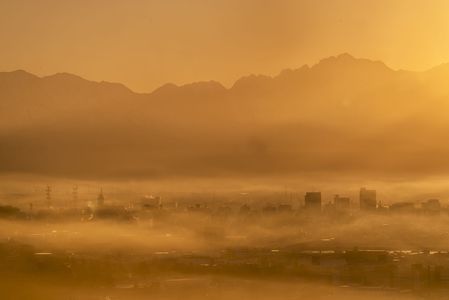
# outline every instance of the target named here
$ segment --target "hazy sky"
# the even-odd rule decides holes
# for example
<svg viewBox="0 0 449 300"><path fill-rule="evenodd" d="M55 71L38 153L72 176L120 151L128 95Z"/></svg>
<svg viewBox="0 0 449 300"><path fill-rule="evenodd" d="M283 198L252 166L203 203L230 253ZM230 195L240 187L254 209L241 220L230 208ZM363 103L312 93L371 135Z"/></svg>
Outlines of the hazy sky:
<svg viewBox="0 0 449 300"><path fill-rule="evenodd" d="M392 67L416 70L425 69L449 60L449 1L445 0L271 0L47 0L0 0L0 71L23 69L39 75L47 75L58 72L70 72L92 80L101 80L122 82L136 91L149 91L166 82L183 83L194 81L215 79L229 86L239 77L251 73L276 74L284 68L298 67L306 63L314 63L323 57L348 52L356 56L382 60Z"/></svg>

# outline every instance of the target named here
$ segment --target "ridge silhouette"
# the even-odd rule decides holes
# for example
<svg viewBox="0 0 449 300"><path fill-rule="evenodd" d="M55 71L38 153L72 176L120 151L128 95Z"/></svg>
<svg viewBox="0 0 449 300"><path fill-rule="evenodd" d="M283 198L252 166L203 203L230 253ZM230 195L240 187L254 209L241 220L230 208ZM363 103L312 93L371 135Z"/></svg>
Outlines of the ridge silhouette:
<svg viewBox="0 0 449 300"><path fill-rule="evenodd" d="M449 148L445 141L449 123L446 113L449 107L449 86L445 83L449 75L449 64L444 64L423 72L414 72L390 69L382 62L356 58L347 53L323 59L315 65L285 70L275 76L251 75L240 78L230 89L215 81L197 82L183 85L167 84L150 93L135 93L120 83L92 82L71 74L61 73L41 78L22 70L0 73L0 172L23 172L43 174L86 177L133 176L244 176L317 172L419 174L440 174L449 171L449 162L442 156Z"/></svg>

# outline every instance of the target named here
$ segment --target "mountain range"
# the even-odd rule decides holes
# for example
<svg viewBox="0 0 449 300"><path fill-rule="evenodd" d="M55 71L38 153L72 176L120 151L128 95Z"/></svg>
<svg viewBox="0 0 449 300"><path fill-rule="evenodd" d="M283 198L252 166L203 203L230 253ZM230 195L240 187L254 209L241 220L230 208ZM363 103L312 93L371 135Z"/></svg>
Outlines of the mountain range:
<svg viewBox="0 0 449 300"><path fill-rule="evenodd" d="M136 93L121 84L89 81L72 74L62 73L44 77L39 77L24 71L0 72L0 173L28 173L45 175L90 178L187 176L241 176L304 175L313 172L322 172L330 174L382 174L435 175L449 172L449 69L449 64L444 64L423 72L415 72L391 69L382 62L355 58L347 53L321 60L317 64L283 71L277 76L252 75L241 78L228 89L216 81L199 82L183 85L166 84L150 93Z"/></svg>

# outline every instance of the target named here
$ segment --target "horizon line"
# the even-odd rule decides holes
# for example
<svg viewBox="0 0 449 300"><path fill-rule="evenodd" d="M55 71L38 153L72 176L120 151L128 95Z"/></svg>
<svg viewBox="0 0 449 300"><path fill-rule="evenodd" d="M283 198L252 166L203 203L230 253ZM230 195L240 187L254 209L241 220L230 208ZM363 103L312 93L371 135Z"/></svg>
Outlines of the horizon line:
<svg viewBox="0 0 449 300"><path fill-rule="evenodd" d="M258 77L265 77L271 79L278 77L285 71L296 71L304 68L311 69L319 65L326 60L344 58L349 58L356 61L367 61L371 63L381 63L388 69L394 72L400 72L423 73L430 71L441 66L449 64L449 62L444 62L426 69L418 71L403 69L393 69L381 60L377 60L360 57L356 57L346 51L337 55L328 56L321 59L319 61L312 64L303 64L302 66L294 68L289 68L281 69L277 74L273 75L250 73L241 76L237 79L228 87L221 82L213 79L192 81L185 83L178 84L173 82L167 82L155 88L151 91L139 92L132 89L122 82L100 80L100 81L88 79L76 74L62 71L47 75L37 75L26 70L22 69L17 69L10 71L0 71L0 73L9 73L22 72L40 79L50 78L59 75L64 75L76 77L85 81L100 84L113 84L122 86L134 94L145 95L150 95L162 88L169 85L179 88L185 86L203 83L217 83L226 90L232 90L233 88L241 79L253 76Z"/></svg>

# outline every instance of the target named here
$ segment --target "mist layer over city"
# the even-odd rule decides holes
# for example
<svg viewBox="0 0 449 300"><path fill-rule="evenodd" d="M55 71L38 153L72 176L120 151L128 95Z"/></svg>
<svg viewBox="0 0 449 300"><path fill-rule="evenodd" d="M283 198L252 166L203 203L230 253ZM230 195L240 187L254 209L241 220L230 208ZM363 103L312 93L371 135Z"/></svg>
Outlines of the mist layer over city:
<svg viewBox="0 0 449 300"><path fill-rule="evenodd" d="M135 299L263 299L446 299L449 288L449 84L449 5L448 1L288 0L146 1L0 0L0 221L0 299L130 300Z"/></svg>

